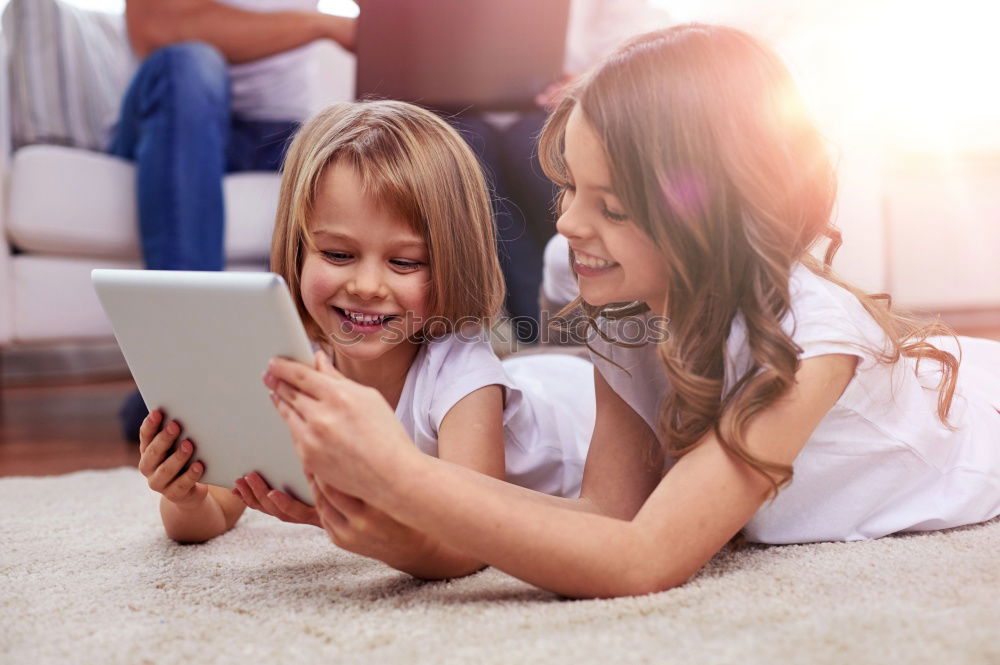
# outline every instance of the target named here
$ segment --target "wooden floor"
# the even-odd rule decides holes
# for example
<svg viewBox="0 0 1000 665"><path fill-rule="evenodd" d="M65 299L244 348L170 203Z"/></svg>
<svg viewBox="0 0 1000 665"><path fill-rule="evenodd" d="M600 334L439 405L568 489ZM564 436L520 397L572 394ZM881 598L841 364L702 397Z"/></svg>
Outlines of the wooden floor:
<svg viewBox="0 0 1000 665"><path fill-rule="evenodd" d="M61 474L84 469L99 469L136 465L138 458L137 446L125 441L120 434L116 414L125 396L135 388L132 380L112 380L99 382L10 388L0 389L0 476ZM1000 328L993 325L971 325L971 321L962 326L955 324L961 334L1000 339Z"/></svg>
<svg viewBox="0 0 1000 665"><path fill-rule="evenodd" d="M0 476L61 474L83 469L101 469L135 465L138 460L137 446L124 440L119 431L116 414L125 396L136 388L130 379L96 383L20 387L0 390Z"/></svg>

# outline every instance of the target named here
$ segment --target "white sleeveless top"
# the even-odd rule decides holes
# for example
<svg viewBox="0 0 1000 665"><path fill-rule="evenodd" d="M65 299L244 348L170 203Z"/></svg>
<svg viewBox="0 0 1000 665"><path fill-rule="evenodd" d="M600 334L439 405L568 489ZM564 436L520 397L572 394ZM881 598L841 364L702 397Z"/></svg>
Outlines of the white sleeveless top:
<svg viewBox="0 0 1000 665"><path fill-rule="evenodd" d="M935 362L922 362L917 373L914 359L905 358L894 365L877 364L869 348L881 349L888 340L854 295L800 265L793 270L790 281L791 311L781 325L802 350L801 359L830 354L850 354L859 358L855 375L837 402L819 424L793 464L794 477L775 499L761 508L743 530L749 540L766 544L868 539L902 531L936 530L984 521L1000 515L1000 342L959 337L963 354L948 428L938 419L936 387L940 372ZM621 348L599 339L592 339L591 347L620 365L621 369L592 353L595 365L615 392L639 414L655 432L659 409L669 388L653 343L636 349ZM730 387L750 363L743 317L736 317L727 344L726 386ZM953 338L932 338L934 346L959 353ZM607 328L613 333L618 323Z"/></svg>
<svg viewBox="0 0 1000 665"><path fill-rule="evenodd" d="M233 112L243 118L255 120L284 121L302 121L310 115L311 83L315 79L314 72L315 65L310 44L298 48L258 60L229 67ZM317 0L219 0L224 4L252 11L317 11Z"/></svg>
<svg viewBox="0 0 1000 665"><path fill-rule="evenodd" d="M438 456L438 430L447 413L463 398L482 387L499 384L504 390L504 429L506 481L552 495L574 498L579 495L584 463L594 423L595 405L592 364L583 359L560 354L514 356L501 363L483 334L477 329L474 333L464 332L451 334L422 345L408 372L395 413L418 448L429 455Z"/></svg>

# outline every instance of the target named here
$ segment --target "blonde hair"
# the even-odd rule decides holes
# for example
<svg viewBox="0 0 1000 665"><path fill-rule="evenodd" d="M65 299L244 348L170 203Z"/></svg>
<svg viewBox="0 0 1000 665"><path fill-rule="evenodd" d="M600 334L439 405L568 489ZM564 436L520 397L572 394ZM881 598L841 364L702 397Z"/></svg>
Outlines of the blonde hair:
<svg viewBox="0 0 1000 665"><path fill-rule="evenodd" d="M308 228L320 179L326 168L334 164L348 164L359 176L364 194L408 221L427 244L431 276L428 297L428 315L434 329L423 329L423 334L432 336L450 332L456 322L484 324L497 313L503 298L503 281L497 256L494 226L488 191L476 157L455 130L431 112L396 100L333 104L307 121L297 133L285 159L271 250L271 269L285 278L309 334L316 340L323 340L323 333L308 313L301 298L299 277L305 252L316 250Z"/></svg>
<svg viewBox="0 0 1000 665"><path fill-rule="evenodd" d="M579 108L601 140L607 156L614 190L629 214L662 253L668 283L665 310L670 323L669 338L657 346L671 388L660 413L659 428L668 453L676 458L689 452L712 430L726 450L771 481L772 494L791 479L792 468L751 454L744 439L748 423L794 385L801 350L780 325L790 310L789 278L795 264L801 262L817 274L850 290L887 334L889 347L870 350L880 362L893 363L903 356L935 360L942 366L937 415L945 421L954 392L958 363L955 357L926 343L927 335L945 330L941 325L922 327L892 310L884 296L868 295L836 278L829 267L841 240L831 221L837 181L821 137L811 122L789 74L777 56L746 33L726 27L691 24L642 35L622 46L566 96L543 130L539 152L547 175L559 184L568 182L563 155L566 122L573 108ZM751 367L726 391L724 359L731 324L738 314L745 318ZM592 322L598 316L617 318L647 309L636 302L630 307L590 307L578 300ZM810 257L809 249L825 236L831 241L823 263Z"/></svg>

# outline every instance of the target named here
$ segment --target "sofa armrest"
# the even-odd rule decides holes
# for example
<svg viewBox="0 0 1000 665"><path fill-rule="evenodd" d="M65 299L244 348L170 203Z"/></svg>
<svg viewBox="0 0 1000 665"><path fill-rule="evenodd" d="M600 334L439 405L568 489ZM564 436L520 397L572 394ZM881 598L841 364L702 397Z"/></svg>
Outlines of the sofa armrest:
<svg viewBox="0 0 1000 665"><path fill-rule="evenodd" d="M10 247L7 240L6 225L8 210L11 154L10 92L8 79L7 50L7 41L4 30L0 27L0 348L9 345L13 337L13 279Z"/></svg>
<svg viewBox="0 0 1000 665"><path fill-rule="evenodd" d="M0 236L2 238L3 222L6 211L6 184L8 177L11 160L12 143L11 134L11 104L8 74L8 63L7 40L4 30L0 27Z"/></svg>

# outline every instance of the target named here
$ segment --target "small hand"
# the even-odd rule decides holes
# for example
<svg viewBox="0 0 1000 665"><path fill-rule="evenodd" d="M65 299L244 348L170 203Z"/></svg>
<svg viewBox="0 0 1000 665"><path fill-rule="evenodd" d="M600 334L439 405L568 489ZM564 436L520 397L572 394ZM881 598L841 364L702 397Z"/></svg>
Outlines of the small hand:
<svg viewBox="0 0 1000 665"><path fill-rule="evenodd" d="M248 507L271 515L286 522L312 525L322 527L317 510L279 490L272 490L260 474L254 472L236 480L232 493L241 499Z"/></svg>
<svg viewBox="0 0 1000 665"><path fill-rule="evenodd" d="M179 423L171 420L161 431L160 427L163 421L163 412L158 409L150 413L144 420L140 428L140 457L138 468L147 479L148 486L182 509L198 507L204 501L208 491L207 486L196 481L203 475L204 467L200 461L196 461L184 473L180 473L184 466L191 458L194 452L194 444L185 438L172 454L166 456L181 430Z"/></svg>

